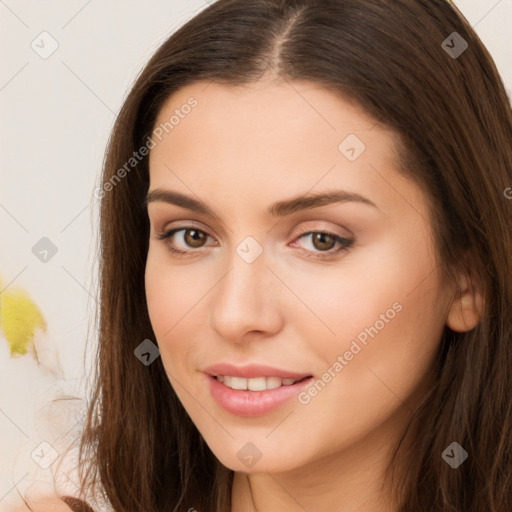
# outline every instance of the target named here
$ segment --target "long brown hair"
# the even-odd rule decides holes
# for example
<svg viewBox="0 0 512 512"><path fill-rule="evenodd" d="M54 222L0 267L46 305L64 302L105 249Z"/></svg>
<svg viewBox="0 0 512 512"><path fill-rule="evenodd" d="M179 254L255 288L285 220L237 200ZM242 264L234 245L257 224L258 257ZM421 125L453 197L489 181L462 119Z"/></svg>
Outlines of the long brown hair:
<svg viewBox="0 0 512 512"><path fill-rule="evenodd" d="M98 372L81 446L83 489L100 488L117 512L204 511L229 512L233 472L222 465L211 452L174 393L160 359L145 367L134 355L134 349L145 339L155 340L145 302L144 275L150 227L144 202L149 183L148 158L142 158L120 180L118 170L147 142L164 101L179 88L201 79L232 85L255 82L265 73L283 80L311 80L358 102L378 121L392 128L398 135L402 172L422 187L429 201L438 252L446 273L466 272L484 295L484 314L477 328L461 334L446 327L439 345L436 383L413 416L420 426L404 479L396 482L404 497L401 512L509 512L512 508L512 213L512 116L510 104L493 60L465 18L445 0L219 0L194 17L164 42L139 75L117 118L105 157L100 219L100 288ZM470 454L467 460L455 471L440 456L455 439Z"/></svg>

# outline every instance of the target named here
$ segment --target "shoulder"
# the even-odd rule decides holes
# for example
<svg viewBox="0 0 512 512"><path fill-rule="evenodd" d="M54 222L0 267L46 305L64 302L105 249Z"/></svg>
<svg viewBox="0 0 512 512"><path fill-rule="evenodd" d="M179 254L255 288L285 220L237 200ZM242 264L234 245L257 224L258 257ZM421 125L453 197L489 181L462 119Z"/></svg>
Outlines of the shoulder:
<svg viewBox="0 0 512 512"><path fill-rule="evenodd" d="M61 499L57 498L43 498L31 501L29 501L27 506L11 508L8 512L95 512L89 505L82 501L72 497L67 496Z"/></svg>
<svg viewBox="0 0 512 512"><path fill-rule="evenodd" d="M75 512L66 503L61 500L57 499L38 499L27 502L27 505L14 506L5 512Z"/></svg>

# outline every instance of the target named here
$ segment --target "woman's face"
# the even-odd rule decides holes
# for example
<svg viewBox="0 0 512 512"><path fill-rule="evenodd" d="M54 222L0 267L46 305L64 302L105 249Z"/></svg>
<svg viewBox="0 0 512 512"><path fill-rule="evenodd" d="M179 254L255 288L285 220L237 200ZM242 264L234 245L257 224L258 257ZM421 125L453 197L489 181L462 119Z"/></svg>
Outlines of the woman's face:
<svg viewBox="0 0 512 512"><path fill-rule="evenodd" d="M360 108L312 82L274 83L262 81L245 88L195 82L172 95L159 114L150 155L150 180L148 208L151 229L145 279L149 314L166 372L177 395L212 451L228 468L246 472L282 472L333 459L343 452L361 455L365 450L373 455L403 428L413 408L426 389L454 290L454 282L441 271L436 258L425 195L419 187L398 173L392 132L379 125Z"/></svg>

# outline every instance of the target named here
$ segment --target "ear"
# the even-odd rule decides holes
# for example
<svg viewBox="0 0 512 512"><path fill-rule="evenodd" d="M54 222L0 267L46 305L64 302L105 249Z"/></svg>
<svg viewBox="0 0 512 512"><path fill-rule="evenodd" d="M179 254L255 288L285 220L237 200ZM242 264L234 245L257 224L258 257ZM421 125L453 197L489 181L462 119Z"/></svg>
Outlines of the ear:
<svg viewBox="0 0 512 512"><path fill-rule="evenodd" d="M473 279L467 274L462 274L458 276L456 289L447 313L446 324L452 330L458 332L465 332L474 328L481 320L483 313L484 301L482 292L475 279Z"/></svg>

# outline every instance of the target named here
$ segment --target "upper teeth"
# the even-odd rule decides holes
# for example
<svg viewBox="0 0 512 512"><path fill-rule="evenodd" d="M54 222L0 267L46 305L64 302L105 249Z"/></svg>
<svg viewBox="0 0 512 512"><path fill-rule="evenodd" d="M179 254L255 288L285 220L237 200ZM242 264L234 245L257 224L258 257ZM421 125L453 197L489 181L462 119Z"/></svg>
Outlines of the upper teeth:
<svg viewBox="0 0 512 512"><path fill-rule="evenodd" d="M246 378L231 376L226 376L218 375L217 379L225 385L233 389L240 390L260 391L277 388L283 385L291 385L297 381L295 379L275 377L268 377Z"/></svg>

